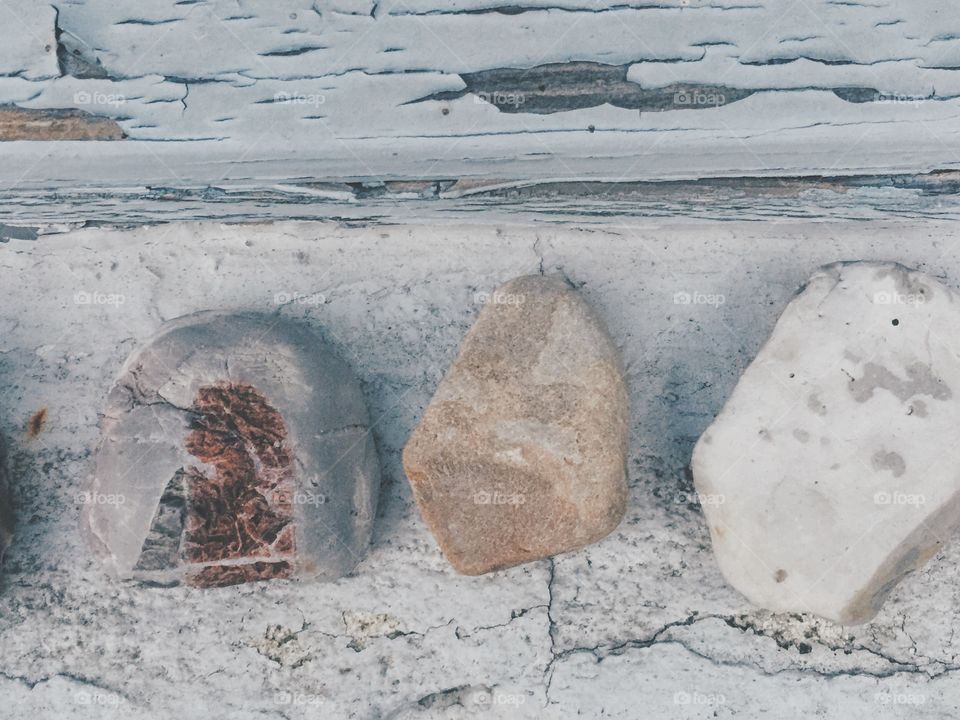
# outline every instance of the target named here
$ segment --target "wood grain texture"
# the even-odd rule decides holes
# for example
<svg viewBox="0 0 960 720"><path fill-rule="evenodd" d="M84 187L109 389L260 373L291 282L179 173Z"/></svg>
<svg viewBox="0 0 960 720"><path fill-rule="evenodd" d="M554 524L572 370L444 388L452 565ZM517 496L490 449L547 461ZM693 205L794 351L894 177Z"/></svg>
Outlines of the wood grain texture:
<svg viewBox="0 0 960 720"><path fill-rule="evenodd" d="M89 140L119 140L126 137L117 122L109 118L96 117L84 111L75 109L59 110L34 110L12 107L0 108L0 141L14 141L19 140L42 141Z"/></svg>
<svg viewBox="0 0 960 720"><path fill-rule="evenodd" d="M328 220L347 226L409 225L426 221L436 224L515 222L559 226L618 228L678 217L704 223L725 223L733 221L776 222L786 218L814 221L845 221L849 225L866 220L960 221L960 172L950 171L920 175L813 178L729 178L671 182L551 182L465 179L453 180L276 183L266 189L254 184L225 183L212 187L133 186L119 189L71 188L52 194L46 189L14 188L0 193L0 242L19 239L36 239L86 226L123 226L181 221L254 222L281 220Z"/></svg>
<svg viewBox="0 0 960 720"><path fill-rule="evenodd" d="M242 182L266 188L277 181L462 178L656 180L745 175L763 176L919 172L960 166L960 18L947 0L897 4L865 1L705 0L531 0L515 5L482 0L293 0L289 3L150 0L133 5L97 0L61 0L54 5L4 5L15 17L0 30L6 45L0 55L0 101L31 109L77 108L116 121L130 140L109 148L70 144L48 154L15 142L4 146L0 183L35 188L150 184L183 187Z"/></svg>

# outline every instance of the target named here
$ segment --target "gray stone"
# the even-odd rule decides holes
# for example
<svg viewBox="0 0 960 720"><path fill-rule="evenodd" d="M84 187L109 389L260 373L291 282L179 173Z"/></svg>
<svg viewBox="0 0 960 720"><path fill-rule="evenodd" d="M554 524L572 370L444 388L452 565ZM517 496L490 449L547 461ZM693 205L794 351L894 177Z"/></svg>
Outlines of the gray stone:
<svg viewBox="0 0 960 720"><path fill-rule="evenodd" d="M628 441L628 402L620 356L599 318L579 294L559 279L533 276L514 279L485 298L486 305L465 338L459 356L448 371L404 451L403 462L420 510L449 562L460 572L473 575L547 557L595 542L614 530L624 514L627 488L625 464Z"/></svg>
<svg viewBox="0 0 960 720"><path fill-rule="evenodd" d="M931 277L896 264L859 262L831 264L817 272L783 313L768 341L744 373L724 408L696 446L691 465L719 564L728 581L757 605L777 611L809 612L846 624L864 623L874 617L897 583L932 557L960 525L960 487L952 454L960 424L960 303L957 294Z"/></svg>
<svg viewBox="0 0 960 720"><path fill-rule="evenodd" d="M14 518L10 501L10 481L7 450L4 438L0 435L0 560L14 538Z"/></svg>
<svg viewBox="0 0 960 720"><path fill-rule="evenodd" d="M108 398L94 479L86 500L85 522L95 546L104 551L118 575L154 583L217 586L270 578L299 577L333 579L350 572L361 559L370 539L379 486L379 467L364 399L351 370L308 330L276 315L200 313L175 320L128 360Z"/></svg>

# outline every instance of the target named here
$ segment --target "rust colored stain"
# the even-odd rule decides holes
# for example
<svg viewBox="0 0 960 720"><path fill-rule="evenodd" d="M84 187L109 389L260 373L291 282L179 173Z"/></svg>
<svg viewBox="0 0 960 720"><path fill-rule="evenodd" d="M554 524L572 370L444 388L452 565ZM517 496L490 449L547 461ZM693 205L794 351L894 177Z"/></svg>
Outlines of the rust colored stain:
<svg viewBox="0 0 960 720"><path fill-rule="evenodd" d="M289 577L292 567L284 558L292 558L294 547L292 455L287 446L287 430L281 415L258 390L248 384L225 383L201 388L191 409L195 415L185 444L189 452L208 468L193 466L186 469L187 505L183 541L183 557L187 563L218 563L190 573L187 579L189 584L205 587L219 586L274 577ZM253 559L262 559L270 562L235 563Z"/></svg>
<svg viewBox="0 0 960 720"><path fill-rule="evenodd" d="M42 408L32 415L28 421L26 429L28 435L31 439L35 438L45 429L48 416L48 412L46 408Z"/></svg>
<svg viewBox="0 0 960 720"><path fill-rule="evenodd" d="M125 134L117 122L110 118L97 116L79 109L30 109L6 105L0 107L0 141L18 141L107 140L112 141L125 139Z"/></svg>

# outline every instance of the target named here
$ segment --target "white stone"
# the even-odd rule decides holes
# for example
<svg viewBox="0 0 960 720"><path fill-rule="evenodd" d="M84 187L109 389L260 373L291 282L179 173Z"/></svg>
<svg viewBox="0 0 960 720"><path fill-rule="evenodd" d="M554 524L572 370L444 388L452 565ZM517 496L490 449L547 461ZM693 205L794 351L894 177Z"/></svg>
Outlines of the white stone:
<svg viewBox="0 0 960 720"><path fill-rule="evenodd" d="M871 620L897 583L932 557L960 524L960 478L954 457L960 420L960 305L957 294L929 276L892 263L836 263L820 269L785 310L767 343L744 373L721 413L700 439L693 454L693 476L709 526L716 558L726 579L755 604L776 611L809 612L850 625Z"/></svg>

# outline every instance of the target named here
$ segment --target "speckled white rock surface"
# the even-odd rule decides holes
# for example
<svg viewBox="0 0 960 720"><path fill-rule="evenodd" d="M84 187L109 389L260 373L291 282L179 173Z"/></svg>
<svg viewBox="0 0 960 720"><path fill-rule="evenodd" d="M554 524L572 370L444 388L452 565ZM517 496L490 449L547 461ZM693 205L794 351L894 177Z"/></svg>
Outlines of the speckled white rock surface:
<svg viewBox="0 0 960 720"><path fill-rule="evenodd" d="M778 611L811 612L840 623L857 624L870 620L902 577L924 565L954 534L960 522L960 488L954 452L960 420L960 296L930 276L891 263L853 262L828 265L814 274L780 317L770 338L744 374L719 416L697 443L692 464L695 484L707 519L718 564L731 584L759 606Z"/></svg>
<svg viewBox="0 0 960 720"><path fill-rule="evenodd" d="M953 544L898 586L872 623L850 629L807 615L760 612L725 582L710 551L708 531L686 472L694 443L717 414L799 285L819 266L844 258L895 259L956 285L960 277L951 223L737 223L677 225L651 219L639 225L563 230L559 227L467 226L347 228L333 224L280 224L270 227L171 225L125 231L98 228L0 245L0 286L8 291L0 315L0 431L10 439L17 538L7 552L0 587L0 718L104 718L286 720L314 718L616 718L720 717L954 718L960 710L960 550ZM127 355L166 320L203 309L275 311L277 301L328 341L361 378L385 474L371 550L352 576L321 586L274 581L210 590L121 586L90 556L80 531L78 498L93 472L99 410ZM400 465L400 452L475 316L474 295L506 278L539 271L567 274L605 321L624 353L632 410L628 514L611 536L580 551L485 576L464 578L451 571L417 512ZM47 407L47 428L33 439L22 430L29 416Z"/></svg>

